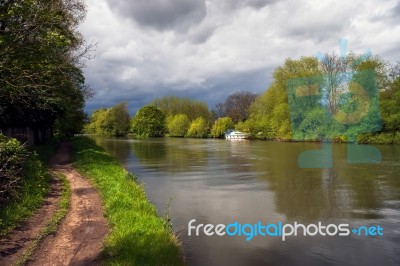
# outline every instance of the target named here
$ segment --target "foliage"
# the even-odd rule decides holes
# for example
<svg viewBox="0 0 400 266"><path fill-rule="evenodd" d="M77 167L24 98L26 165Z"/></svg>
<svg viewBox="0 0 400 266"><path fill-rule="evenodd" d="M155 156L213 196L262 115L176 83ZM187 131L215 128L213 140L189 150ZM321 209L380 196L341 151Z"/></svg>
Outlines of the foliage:
<svg viewBox="0 0 400 266"><path fill-rule="evenodd" d="M138 111L131 121L131 130L136 136L141 137L160 137L164 135L165 131L165 116L163 112L154 106L150 105L147 105L138 110Z"/></svg>
<svg viewBox="0 0 400 266"><path fill-rule="evenodd" d="M291 79L306 78L312 78L316 76L320 76L321 73L318 67L318 61L312 57L303 57L298 60L287 59L283 66L277 68L273 74L273 82L265 93L257 98L250 108L249 121L246 121L246 126L252 135L261 138L265 138L282 139L286 140L291 138L291 126L288 100L286 90L287 81Z"/></svg>
<svg viewBox="0 0 400 266"><path fill-rule="evenodd" d="M129 129L130 118L126 103L120 103L108 109L103 108L95 111L90 118L89 123L85 125L84 130L85 133L90 134L100 135L107 136L123 136L127 134Z"/></svg>
<svg viewBox="0 0 400 266"><path fill-rule="evenodd" d="M400 77L398 77L392 81L386 89L381 91L380 96L380 104L382 115L384 130L393 132L394 131L400 131Z"/></svg>
<svg viewBox="0 0 400 266"><path fill-rule="evenodd" d="M152 105L153 105L162 111L167 117L172 115L183 114L187 115L188 119L191 121L198 117L203 117L208 121L210 118L210 113L207 104L203 102L186 98L182 98L174 96L169 96L161 98L157 98L153 101Z"/></svg>
<svg viewBox="0 0 400 266"><path fill-rule="evenodd" d="M19 144L12 140L1 137L0 145L2 150L0 153L3 162L4 157L11 158L11 161L17 164L17 170L22 164L22 170L19 174L20 178L17 187L13 187L12 193L5 193L9 195L6 200L7 201L0 204L0 235L4 235L14 228L24 219L32 215L37 208L42 204L44 197L48 190L50 177L43 164L38 158L48 158L48 156L54 149L52 145L38 146L37 152L39 153L39 157L36 153L30 153L28 158L24 155L28 154L25 149ZM3 150L4 146L3 145L8 142L12 144Z"/></svg>
<svg viewBox="0 0 400 266"><path fill-rule="evenodd" d="M368 144L366 143L377 144L400 144L400 133L399 131L397 132L383 132L375 134L362 134L358 136L357 141L359 143L363 143Z"/></svg>
<svg viewBox="0 0 400 266"><path fill-rule="evenodd" d="M242 91L240 92L236 92L227 97L227 99L222 103L218 103L215 108L214 112L216 113L217 117L225 117L223 116L230 117L234 123L242 122L248 119L250 106L254 102L258 95L250 92Z"/></svg>
<svg viewBox="0 0 400 266"><path fill-rule="evenodd" d="M360 141L365 142L369 141L387 143L395 143L395 132L400 131L400 77L399 64L393 65L385 62L377 56L363 59L353 53L343 59L334 55L328 55L320 63L314 57L303 57L298 60L287 59L283 66L277 68L273 74L273 81L267 91L256 99L250 108L249 119L236 125L236 129L247 132L258 138L308 140L329 139L345 141L355 141L358 135ZM381 134L381 138L366 133L380 131L387 132L393 132L393 134ZM379 127L382 116L383 128ZM351 77L346 73L352 72Z"/></svg>
<svg viewBox="0 0 400 266"><path fill-rule="evenodd" d="M95 110L90 117L88 123L84 125L84 133L88 134L101 135L101 134L103 130L102 125L104 120L105 120L107 109L105 108L100 108L102 109Z"/></svg>
<svg viewBox="0 0 400 266"><path fill-rule="evenodd" d="M29 154L22 144L15 139L6 137L0 134L0 203L7 201L11 198L15 197L18 190L17 188L20 186L23 178L22 172L24 164L28 158Z"/></svg>
<svg viewBox="0 0 400 266"><path fill-rule="evenodd" d="M234 128L234 124L231 118L229 117L223 117L216 120L211 130L211 133L214 138L219 138L223 137L225 133L228 129L232 129Z"/></svg>
<svg viewBox="0 0 400 266"><path fill-rule="evenodd" d="M183 137L186 135L190 125L190 121L187 116L186 114L178 114L172 116L172 115L167 118L167 127L169 134L169 136L174 137Z"/></svg>
<svg viewBox="0 0 400 266"><path fill-rule="evenodd" d="M194 120L191 123L187 133L188 137L201 138L206 137L207 135L208 126L206 121L203 117L199 117Z"/></svg>
<svg viewBox="0 0 400 266"><path fill-rule="evenodd" d="M80 127L80 121L83 117L83 110L84 98L90 96L90 91L84 84L84 79L82 71L83 63L91 46L85 45L82 36L77 29L85 14L85 8L81 0L34 0L30 1L14 0L3 0L0 5L0 128L15 127L51 128L58 119L56 130L62 135L69 135L75 133Z"/></svg>
<svg viewBox="0 0 400 266"><path fill-rule="evenodd" d="M180 244L167 225L166 221L158 216L156 208L148 200L143 187L134 181L134 176L128 172L112 157L101 148L95 145L93 141L87 138L80 137L73 139L73 157L74 167L85 176L91 179L101 195L106 214L110 227L110 232L104 242L104 256L106 264L119 265L183 265L182 258L180 252Z"/></svg>

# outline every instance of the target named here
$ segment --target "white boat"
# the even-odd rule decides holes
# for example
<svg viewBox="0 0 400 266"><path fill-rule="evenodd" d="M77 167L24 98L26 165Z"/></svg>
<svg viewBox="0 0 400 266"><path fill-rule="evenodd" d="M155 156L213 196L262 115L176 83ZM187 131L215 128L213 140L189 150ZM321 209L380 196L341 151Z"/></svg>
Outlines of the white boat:
<svg viewBox="0 0 400 266"><path fill-rule="evenodd" d="M225 138L228 139L232 140L233 139L247 139L249 138L249 134L247 133L242 132L233 130L229 130L225 132Z"/></svg>

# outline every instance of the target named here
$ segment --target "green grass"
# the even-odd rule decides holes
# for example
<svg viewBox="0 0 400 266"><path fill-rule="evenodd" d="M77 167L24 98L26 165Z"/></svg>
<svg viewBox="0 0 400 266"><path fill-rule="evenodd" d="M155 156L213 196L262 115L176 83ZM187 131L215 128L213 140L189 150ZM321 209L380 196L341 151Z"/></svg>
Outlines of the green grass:
<svg viewBox="0 0 400 266"><path fill-rule="evenodd" d="M45 145L37 147L37 153L33 152L25 163L23 169L23 180L14 197L9 201L1 206L0 207L0 235L6 235L23 221L30 217L42 203L45 196L49 189L49 185L51 178L43 162L40 158L44 160L49 158L54 151L55 147L53 142Z"/></svg>
<svg viewBox="0 0 400 266"><path fill-rule="evenodd" d="M179 241L172 232L168 222L157 215L156 208L148 200L142 186L136 183L133 175L128 172L112 157L88 138L78 137L72 140L74 166L80 173L89 178L97 188L101 196L110 228L110 232L104 242L103 258L105 263L109 265L183 265Z"/></svg>
<svg viewBox="0 0 400 266"><path fill-rule="evenodd" d="M71 190L68 182L65 176L60 173L57 173L57 178L61 181L62 185L62 193L60 201L58 202L58 206L56 211L52 217L47 223L46 225L40 233L29 246L25 251L23 255L20 257L16 263L16 265L24 265L29 259L32 255L35 250L42 239L51 234L56 232L59 224L68 212L69 204L70 204Z"/></svg>

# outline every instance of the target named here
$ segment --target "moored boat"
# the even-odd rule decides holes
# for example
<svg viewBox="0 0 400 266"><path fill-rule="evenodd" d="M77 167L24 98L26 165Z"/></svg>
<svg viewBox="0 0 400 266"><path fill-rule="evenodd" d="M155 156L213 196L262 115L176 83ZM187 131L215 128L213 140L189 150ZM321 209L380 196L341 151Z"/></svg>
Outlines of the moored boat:
<svg viewBox="0 0 400 266"><path fill-rule="evenodd" d="M225 132L225 138L228 139L233 140L244 139L248 139L250 134L234 130L229 130Z"/></svg>

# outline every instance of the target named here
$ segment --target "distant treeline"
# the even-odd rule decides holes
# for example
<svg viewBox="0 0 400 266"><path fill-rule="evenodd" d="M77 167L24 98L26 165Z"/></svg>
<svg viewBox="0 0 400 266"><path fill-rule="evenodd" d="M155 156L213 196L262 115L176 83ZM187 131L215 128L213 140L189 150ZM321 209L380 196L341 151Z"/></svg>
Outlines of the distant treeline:
<svg viewBox="0 0 400 266"><path fill-rule="evenodd" d="M186 98L170 97L166 97L159 99L155 99L154 102L139 109L135 115L131 120L127 108L126 103L121 103L108 109L100 109L94 112L90 118L90 122L84 126L84 133L109 136L122 136L131 133L138 137L160 137L166 134L172 137L189 137L202 138L210 136L211 132L213 137L221 137L227 129L234 127L234 123L231 118L227 117L215 119L214 113L209 111L207 105L203 102L192 100Z"/></svg>
<svg viewBox="0 0 400 266"><path fill-rule="evenodd" d="M328 139L335 141L350 141L388 143L400 143L400 64L390 64L377 56L364 59L352 53L344 58L328 53L322 60L312 57L303 57L297 60L287 59L283 66L278 67L273 73L273 80L266 92L261 95L243 91L232 94L223 102L218 104L210 111L204 102L178 97L169 97L157 98L151 103L142 108L130 119L125 102L108 109L101 109L94 112L85 128L86 133L102 135L125 135L130 133L140 137L151 137L168 135L172 137L223 137L226 129L236 129L250 134L253 138L262 139L313 141Z"/></svg>

